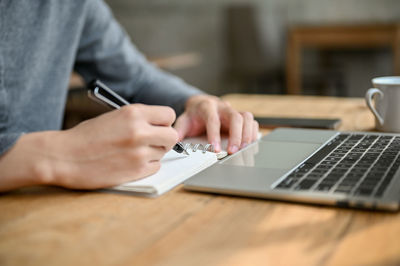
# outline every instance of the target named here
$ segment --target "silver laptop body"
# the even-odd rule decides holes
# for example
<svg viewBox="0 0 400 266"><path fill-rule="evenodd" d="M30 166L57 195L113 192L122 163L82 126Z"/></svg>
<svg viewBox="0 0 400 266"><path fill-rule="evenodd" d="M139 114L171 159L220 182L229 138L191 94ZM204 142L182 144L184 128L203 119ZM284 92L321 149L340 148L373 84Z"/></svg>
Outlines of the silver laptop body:
<svg viewBox="0 0 400 266"><path fill-rule="evenodd" d="M392 134L357 132L342 132L326 130L292 129L281 128L273 131L256 142L235 154L224 159L187 180L184 184L185 189L196 191L263 198L288 201L359 208L395 211L399 209L400 187L400 174L398 170L400 163L400 134ZM383 151L382 145L387 145Z"/></svg>

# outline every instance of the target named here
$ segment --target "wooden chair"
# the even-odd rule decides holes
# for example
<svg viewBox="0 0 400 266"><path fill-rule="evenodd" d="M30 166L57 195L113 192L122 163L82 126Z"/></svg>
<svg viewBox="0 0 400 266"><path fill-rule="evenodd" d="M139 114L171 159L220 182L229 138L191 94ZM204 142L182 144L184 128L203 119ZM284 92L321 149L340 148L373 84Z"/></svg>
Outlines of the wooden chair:
<svg viewBox="0 0 400 266"><path fill-rule="evenodd" d="M287 46L286 63L286 82L288 94L301 94L302 90L302 79L301 77L302 71L301 67L302 63L302 50L305 48L330 49L369 48L390 47L393 52L393 65L395 74L400 76L400 25L396 24L383 24L381 25L349 25L327 26L299 26L289 29Z"/></svg>

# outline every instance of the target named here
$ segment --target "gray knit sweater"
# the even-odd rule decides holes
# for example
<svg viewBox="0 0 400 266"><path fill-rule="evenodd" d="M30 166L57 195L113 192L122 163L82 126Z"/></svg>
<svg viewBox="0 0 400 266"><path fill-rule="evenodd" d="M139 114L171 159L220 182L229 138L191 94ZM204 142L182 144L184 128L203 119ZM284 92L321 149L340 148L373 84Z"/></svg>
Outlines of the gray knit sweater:
<svg viewBox="0 0 400 266"><path fill-rule="evenodd" d="M21 134L29 132L60 129L62 121L69 77L73 69L80 73L87 82L94 78L98 78L132 102L166 105L173 107L177 113L182 112L185 99L201 92L186 84L181 80L154 67L135 48L127 35L115 20L106 4L100 0L0 0L0 154L9 149Z"/></svg>

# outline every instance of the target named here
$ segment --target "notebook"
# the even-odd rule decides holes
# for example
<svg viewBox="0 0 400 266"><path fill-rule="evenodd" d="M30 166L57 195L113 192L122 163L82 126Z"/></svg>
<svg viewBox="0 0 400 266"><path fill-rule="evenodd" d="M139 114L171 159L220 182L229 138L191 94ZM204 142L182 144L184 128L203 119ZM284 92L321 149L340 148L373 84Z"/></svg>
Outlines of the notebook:
<svg viewBox="0 0 400 266"><path fill-rule="evenodd" d="M206 141L200 138L192 138L184 141L188 146L189 155L180 154L172 150L165 154L161 161L161 168L157 173L142 179L135 181L122 184L112 188L112 190L123 191L136 192L137 195L148 196L158 196L173 188L187 179L215 163L218 159L226 156L227 152L216 153L208 151L203 151L203 146L195 147L198 149L194 149L195 145L190 143L206 144Z"/></svg>
<svg viewBox="0 0 400 266"><path fill-rule="evenodd" d="M154 197L158 196L170 190L184 181L212 165L227 156L228 136L223 134L221 137L221 145L222 151L215 153L208 150L204 152L204 148L208 145L206 136L187 138L183 141L190 155L179 154L172 150L166 153L161 162L161 168L157 173L139 180L125 183L112 188L110 190L132 192L136 195ZM260 131L258 134L258 139L262 137Z"/></svg>

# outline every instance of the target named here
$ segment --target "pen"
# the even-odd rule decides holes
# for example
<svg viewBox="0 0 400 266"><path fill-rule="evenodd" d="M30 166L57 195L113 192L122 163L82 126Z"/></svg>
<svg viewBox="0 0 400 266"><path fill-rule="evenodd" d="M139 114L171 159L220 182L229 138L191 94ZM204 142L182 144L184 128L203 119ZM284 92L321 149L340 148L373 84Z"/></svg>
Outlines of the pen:
<svg viewBox="0 0 400 266"><path fill-rule="evenodd" d="M106 105L113 108L118 109L125 105L129 105L130 103L109 88L103 83L99 80L94 80L88 84L88 97L95 101ZM177 142L172 149L178 153L184 153L187 155L189 155L182 142Z"/></svg>

